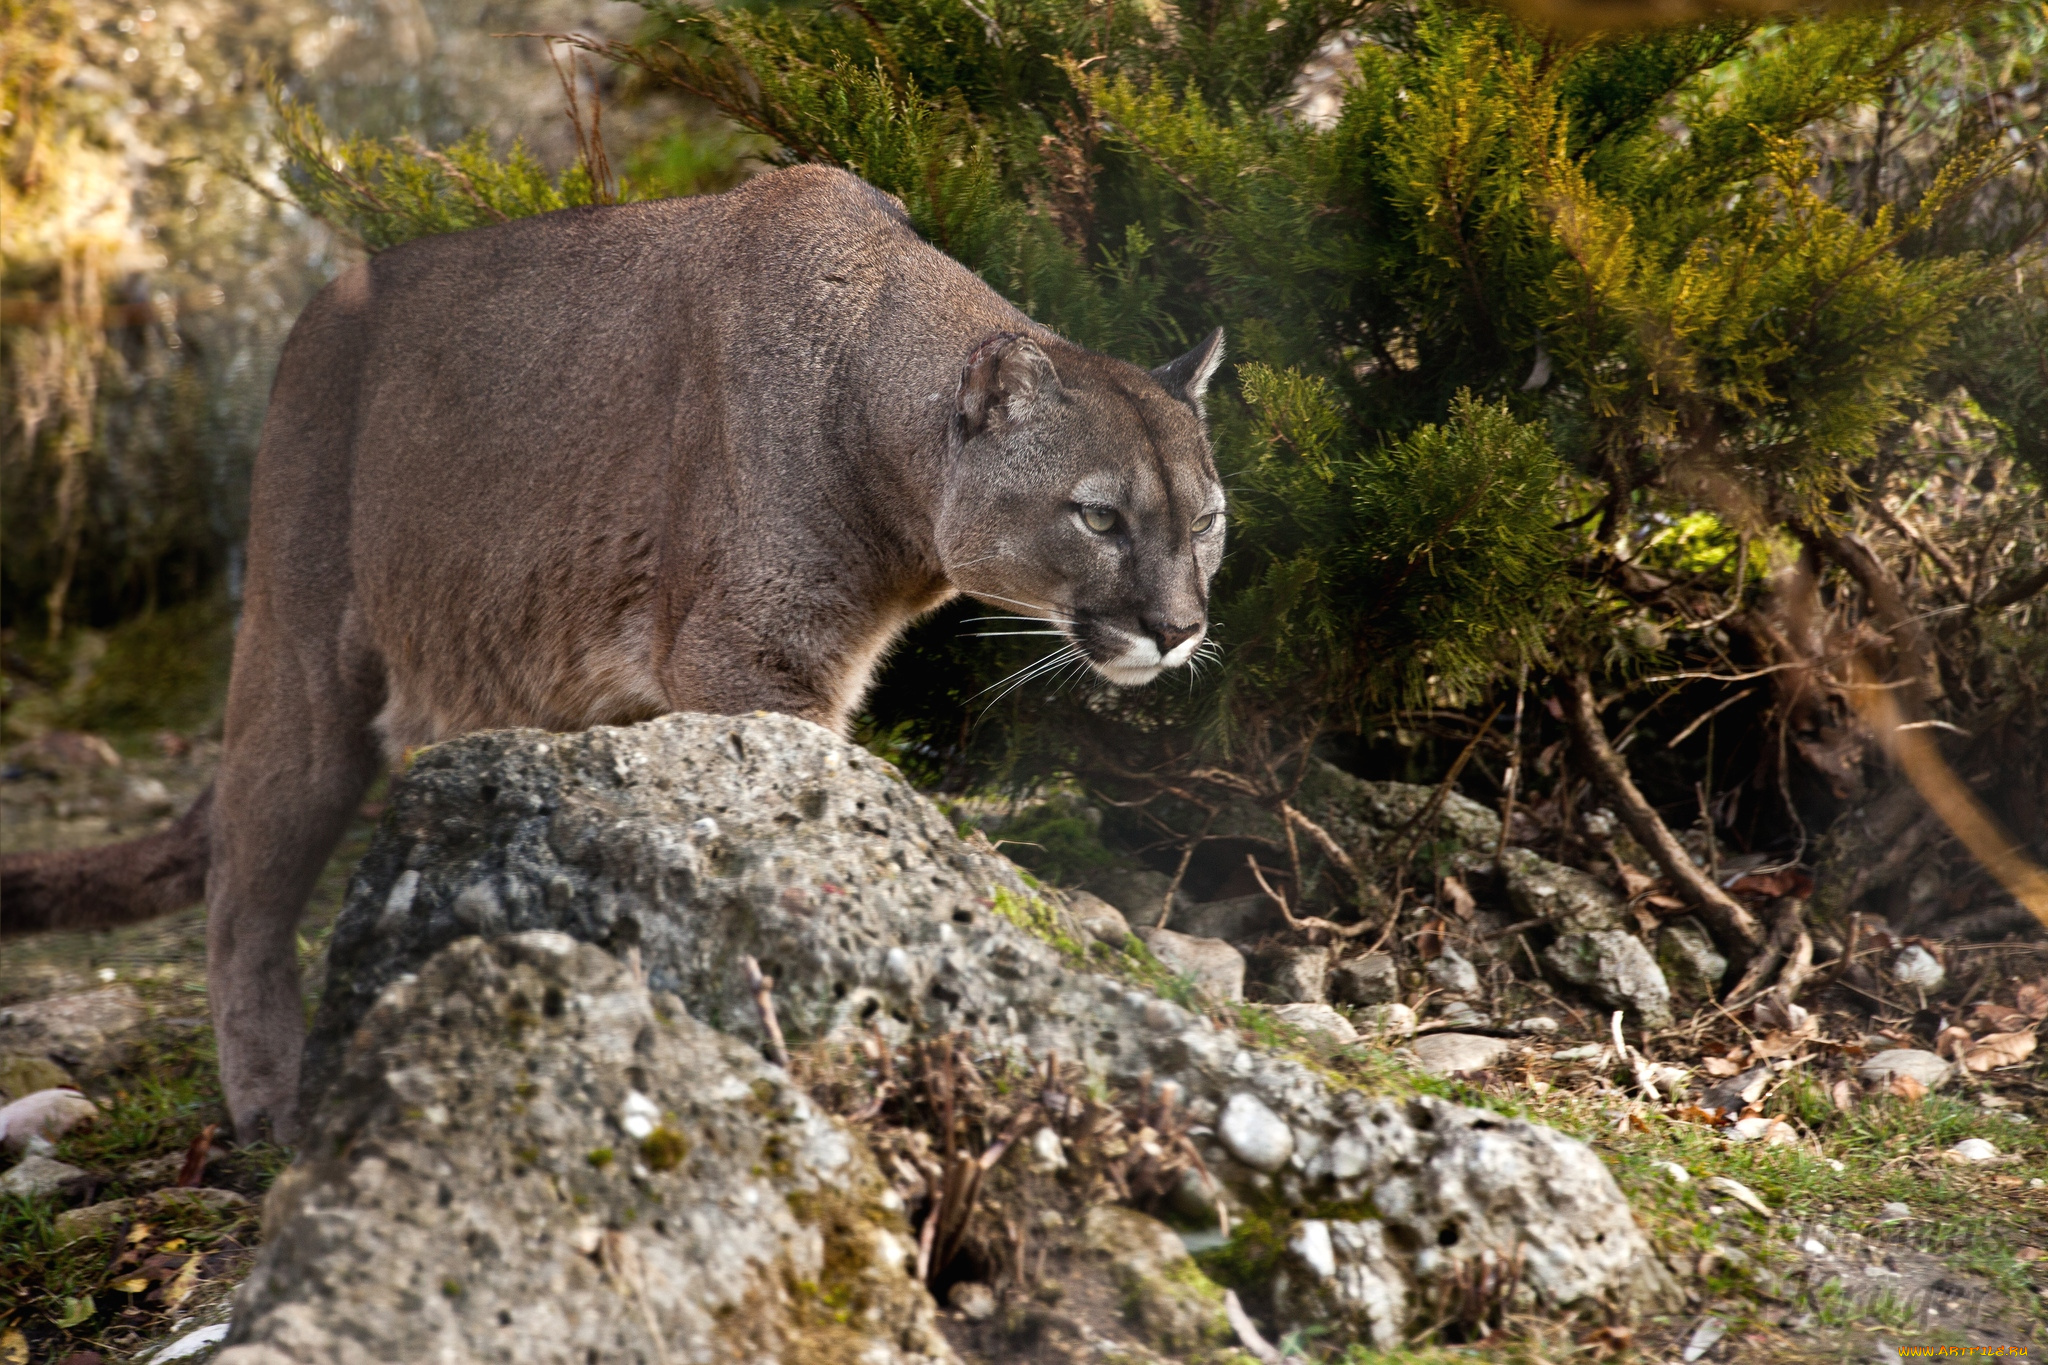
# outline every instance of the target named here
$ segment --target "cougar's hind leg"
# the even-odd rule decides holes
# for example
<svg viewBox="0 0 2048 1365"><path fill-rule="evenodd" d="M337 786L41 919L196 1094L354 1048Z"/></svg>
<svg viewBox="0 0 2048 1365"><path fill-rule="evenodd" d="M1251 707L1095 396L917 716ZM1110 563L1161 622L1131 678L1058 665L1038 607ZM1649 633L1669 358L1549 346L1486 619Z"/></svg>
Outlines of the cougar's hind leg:
<svg viewBox="0 0 2048 1365"><path fill-rule="evenodd" d="M212 858L207 885L210 996L225 1094L238 1140L269 1138L289 1145L299 1137L298 1083L305 1015L296 952L296 928L313 885L379 767L380 755L372 727L382 688L349 666L338 622L322 622L329 631L284 624L252 597L237 648L228 706L223 764L218 772Z"/></svg>

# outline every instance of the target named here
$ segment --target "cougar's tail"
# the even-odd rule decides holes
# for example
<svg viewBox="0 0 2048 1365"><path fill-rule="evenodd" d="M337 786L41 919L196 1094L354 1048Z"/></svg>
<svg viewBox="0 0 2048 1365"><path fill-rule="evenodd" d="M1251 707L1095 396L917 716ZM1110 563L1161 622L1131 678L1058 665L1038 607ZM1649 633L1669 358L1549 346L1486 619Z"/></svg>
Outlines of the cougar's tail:
<svg viewBox="0 0 2048 1365"><path fill-rule="evenodd" d="M164 831L133 840L85 849L0 856L0 936L48 930L96 929L131 923L182 909L203 899L208 864L213 787L210 783L189 809Z"/></svg>

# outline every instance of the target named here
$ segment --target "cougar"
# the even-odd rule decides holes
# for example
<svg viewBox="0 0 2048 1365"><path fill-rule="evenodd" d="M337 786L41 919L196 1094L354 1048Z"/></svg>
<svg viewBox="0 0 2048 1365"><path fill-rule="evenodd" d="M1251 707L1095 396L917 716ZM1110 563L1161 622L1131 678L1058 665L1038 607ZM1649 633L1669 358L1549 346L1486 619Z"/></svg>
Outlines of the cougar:
<svg viewBox="0 0 2048 1365"><path fill-rule="evenodd" d="M237 1135L294 1139L302 1016L294 929L312 885L381 764L408 749L484 728L627 724L672 711L794 713L843 734L881 657L910 621L963 593L1060 635L1062 652L1123 687L1185 664L1205 636L1208 586L1223 551L1225 501L1203 429L1203 394L1222 356L1221 332L1150 372L1062 341L915 234L900 202L849 174L805 166L766 173L720 196L567 210L396 246L337 277L299 317L281 357L255 463L244 606L233 660L220 765L210 790L166 832L104 849L5 860L6 930L104 926L207 901L210 997L228 1106Z"/></svg>

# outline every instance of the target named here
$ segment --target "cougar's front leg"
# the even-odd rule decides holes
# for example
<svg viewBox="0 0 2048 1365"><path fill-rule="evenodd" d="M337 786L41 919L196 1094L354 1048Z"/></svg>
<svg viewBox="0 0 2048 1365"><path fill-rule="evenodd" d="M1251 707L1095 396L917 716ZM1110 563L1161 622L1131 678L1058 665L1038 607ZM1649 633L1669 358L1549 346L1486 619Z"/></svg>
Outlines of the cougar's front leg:
<svg viewBox="0 0 2048 1365"><path fill-rule="evenodd" d="M300 1130L298 1083L305 1015L296 956L296 927L312 887L378 767L379 755L371 726L382 690L344 669L335 635L292 629L252 597L238 638L227 711L223 762L218 773L207 896L210 999L225 1094L237 1139L295 1142Z"/></svg>

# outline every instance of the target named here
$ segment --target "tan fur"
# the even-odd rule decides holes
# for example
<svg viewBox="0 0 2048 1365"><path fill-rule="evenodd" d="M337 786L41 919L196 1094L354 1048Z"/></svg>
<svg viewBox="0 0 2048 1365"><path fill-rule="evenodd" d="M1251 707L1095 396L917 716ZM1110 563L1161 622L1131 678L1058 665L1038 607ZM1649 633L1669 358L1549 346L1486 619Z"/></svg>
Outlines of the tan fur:
<svg viewBox="0 0 2048 1365"><path fill-rule="evenodd" d="M628 723L673 710L791 712L844 732L882 655L908 622L959 592L1051 621L1112 680L1131 682L1183 659L1198 638L1222 542L1222 498L1201 426L1200 396L1220 354L1220 337L1153 373L1063 343L914 235L897 203L842 172L803 167L765 175L724 196L558 213L393 248L340 277L301 316L281 360L254 476L248 578L212 811L181 823L174 853L206 869L211 991L226 1092L238 1134L293 1137L301 1018L293 930L313 881L382 761L404 749L484 728ZM95 888L75 875L34 923L66 922ZM130 890L111 918L170 908Z"/></svg>

